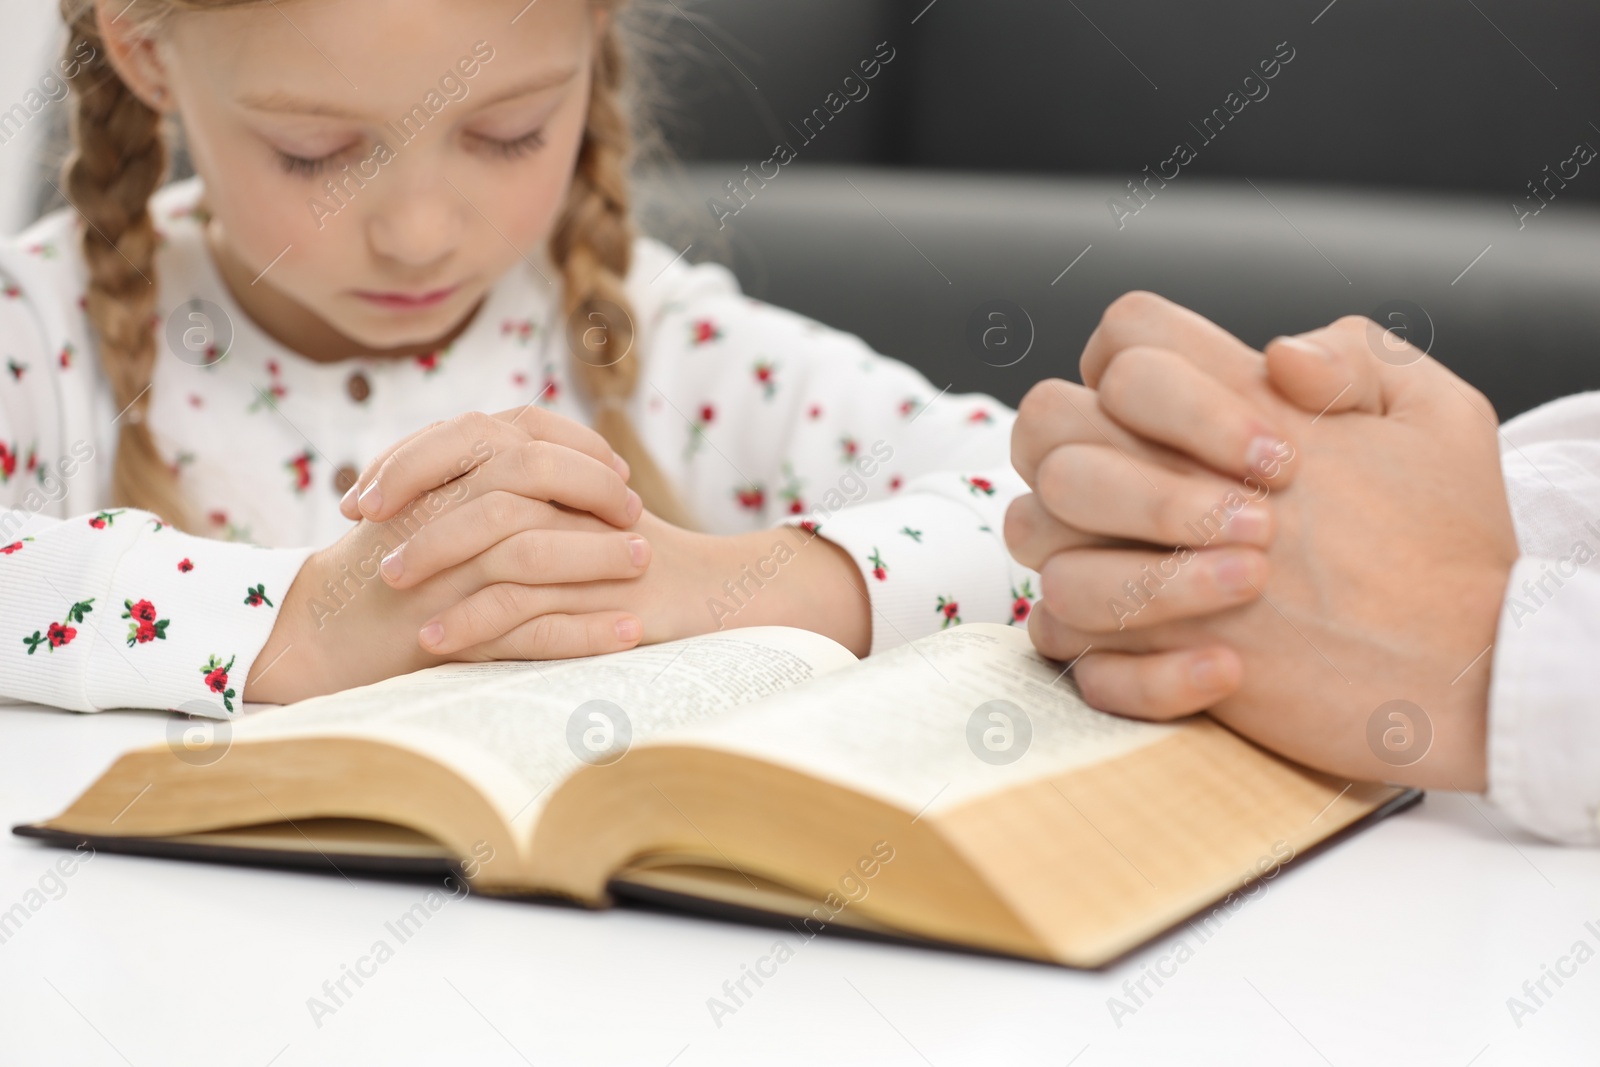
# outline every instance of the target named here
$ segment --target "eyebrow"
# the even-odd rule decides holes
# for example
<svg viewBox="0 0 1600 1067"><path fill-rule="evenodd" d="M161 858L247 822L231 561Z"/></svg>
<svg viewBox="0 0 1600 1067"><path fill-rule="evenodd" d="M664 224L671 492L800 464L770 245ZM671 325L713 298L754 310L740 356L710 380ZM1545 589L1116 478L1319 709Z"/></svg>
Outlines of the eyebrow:
<svg viewBox="0 0 1600 1067"><path fill-rule="evenodd" d="M263 94L247 94L238 101L245 108L258 111L281 112L360 121L365 117L323 101L306 98L282 91ZM514 99L558 87L567 83L577 76L578 71L574 68L541 75L517 84L487 100L478 102L475 107L480 110ZM439 88L434 85L429 85L422 95Z"/></svg>

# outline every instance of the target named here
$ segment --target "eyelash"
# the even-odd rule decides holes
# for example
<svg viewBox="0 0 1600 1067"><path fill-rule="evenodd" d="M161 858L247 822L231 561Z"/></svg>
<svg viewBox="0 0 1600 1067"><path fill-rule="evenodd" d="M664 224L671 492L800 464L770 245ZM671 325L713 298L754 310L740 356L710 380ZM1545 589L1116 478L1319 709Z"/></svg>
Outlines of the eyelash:
<svg viewBox="0 0 1600 1067"><path fill-rule="evenodd" d="M507 160L518 159L543 147L545 142L545 134L542 127L511 141L506 141L473 135L473 139L486 151L498 158ZM276 150L278 161L284 171L292 176L310 178L320 175L345 152L337 152L315 159L299 157Z"/></svg>
<svg viewBox="0 0 1600 1067"><path fill-rule="evenodd" d="M507 160L520 158L543 147L545 142L545 133L543 128L538 128L513 140L508 141L474 136L475 140L494 156Z"/></svg>

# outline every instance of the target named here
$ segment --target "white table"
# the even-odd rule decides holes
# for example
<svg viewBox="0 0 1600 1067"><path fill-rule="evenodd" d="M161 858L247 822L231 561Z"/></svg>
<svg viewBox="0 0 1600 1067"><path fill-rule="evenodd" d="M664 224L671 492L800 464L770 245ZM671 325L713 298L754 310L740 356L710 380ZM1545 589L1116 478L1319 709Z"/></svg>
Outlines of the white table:
<svg viewBox="0 0 1600 1067"><path fill-rule="evenodd" d="M597 913L469 897L449 902L358 987L334 1012L314 1021L306 1001L360 960L429 886L99 854L82 865L0 947L0 1064L289 1067L305 1064L769 1064L1263 1064L1550 1065L1600 1062L1600 957L1586 962L1517 1027L1506 1002L1583 939L1600 952L1600 851L1544 846L1511 830L1477 798L1434 793L1420 806L1278 875L1204 943L1189 933L1193 958L1160 968L1170 974L1134 1012L1115 1020L1108 1003L1174 947L1173 933L1100 974L823 936L806 944L794 933L625 910ZM144 712L81 716L42 709L0 707L0 912L23 900L65 853L8 835L11 824L54 815L124 748L163 740L166 716ZM732 1014L715 1023L706 1003L783 936L798 951Z"/></svg>

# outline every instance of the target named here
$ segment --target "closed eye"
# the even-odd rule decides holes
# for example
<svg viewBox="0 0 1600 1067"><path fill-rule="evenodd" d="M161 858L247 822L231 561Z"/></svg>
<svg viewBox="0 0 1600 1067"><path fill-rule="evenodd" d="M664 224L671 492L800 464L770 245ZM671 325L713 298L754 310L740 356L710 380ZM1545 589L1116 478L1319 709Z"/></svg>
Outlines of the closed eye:
<svg viewBox="0 0 1600 1067"><path fill-rule="evenodd" d="M504 159L513 159L520 158L543 147L545 140L545 132L542 127L514 139L506 140L475 134L468 135L475 144L490 155Z"/></svg>
<svg viewBox="0 0 1600 1067"><path fill-rule="evenodd" d="M293 155L275 149L274 153L280 165L286 173L301 177L314 177L326 171L331 164L345 153L345 149L317 158L306 158Z"/></svg>

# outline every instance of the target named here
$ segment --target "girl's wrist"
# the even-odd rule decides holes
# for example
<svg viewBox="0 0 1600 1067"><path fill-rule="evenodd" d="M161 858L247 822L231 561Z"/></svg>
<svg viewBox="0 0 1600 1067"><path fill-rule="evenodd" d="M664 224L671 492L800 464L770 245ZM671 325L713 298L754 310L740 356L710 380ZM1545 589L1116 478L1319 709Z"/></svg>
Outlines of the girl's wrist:
<svg viewBox="0 0 1600 1067"><path fill-rule="evenodd" d="M724 536L700 535L703 565L694 569L705 577L705 591L690 598L699 623L694 632L710 632L738 627L780 625L808 629L838 641L858 657L868 654L872 635L871 605L864 576L847 551L832 541L791 526L780 526L743 534Z"/></svg>

